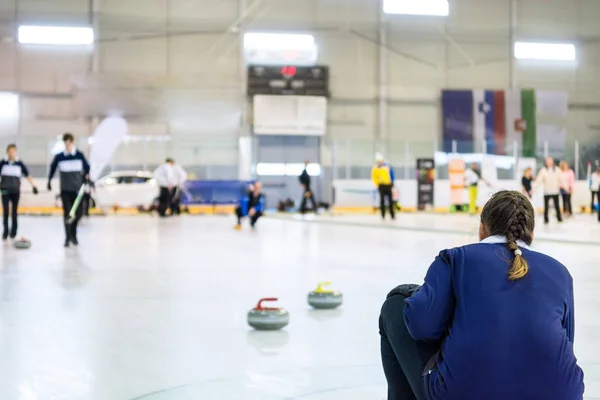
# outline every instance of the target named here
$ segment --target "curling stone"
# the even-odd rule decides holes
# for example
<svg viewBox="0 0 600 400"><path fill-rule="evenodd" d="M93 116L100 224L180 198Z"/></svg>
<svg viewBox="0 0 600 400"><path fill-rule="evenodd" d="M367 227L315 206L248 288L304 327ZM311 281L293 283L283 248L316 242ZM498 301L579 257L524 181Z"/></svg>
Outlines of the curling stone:
<svg viewBox="0 0 600 400"><path fill-rule="evenodd" d="M257 330L278 330L288 325L289 321L289 312L281 308L277 308L263 307L263 302L277 301L277 298L265 298L260 299L256 307L248 312L247 321L250 326Z"/></svg>
<svg viewBox="0 0 600 400"><path fill-rule="evenodd" d="M28 240L22 237L17 240L14 241L13 246L17 249L29 249L31 246L31 241Z"/></svg>
<svg viewBox="0 0 600 400"><path fill-rule="evenodd" d="M323 282L318 285L317 290L311 291L308 295L308 301L309 305L316 309L334 309L338 307L342 304L343 300L342 293L336 291L323 289L323 287L332 284L329 282Z"/></svg>

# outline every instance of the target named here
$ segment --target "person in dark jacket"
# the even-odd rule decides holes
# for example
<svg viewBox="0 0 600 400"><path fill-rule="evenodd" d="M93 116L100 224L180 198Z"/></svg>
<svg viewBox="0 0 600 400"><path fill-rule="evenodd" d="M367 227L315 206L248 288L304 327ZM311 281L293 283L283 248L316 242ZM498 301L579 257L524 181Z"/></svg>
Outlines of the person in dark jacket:
<svg viewBox="0 0 600 400"><path fill-rule="evenodd" d="M64 246L69 247L70 243L76 246L78 245L77 232L77 225L83 214L83 207L80 205L77 209L75 215L75 219L70 225L68 222L70 211L74 204L79 190L83 184L89 181L89 175L90 167L84 155L75 148L73 135L69 133L65 133L62 138L65 146L64 152L56 154L50 166L47 187L49 191L52 191L51 181L58 168L60 175L60 193L62 205L66 236Z"/></svg>
<svg viewBox="0 0 600 400"><path fill-rule="evenodd" d="M242 200L240 206L236 207L235 213L237 217L237 223L235 227L236 230L241 230L241 222L242 218L248 216L250 219L250 224L252 228L255 228L256 223L263 214L264 210L264 196L261 191L262 185L259 181L254 182L250 191L247 196Z"/></svg>
<svg viewBox="0 0 600 400"><path fill-rule="evenodd" d="M308 209L306 209L307 201L310 200L312 205L312 210L317 213L317 205L311 187L311 179L310 175L307 170L307 169L311 161L305 161L305 165L304 169L299 177L299 181L303 188L303 197L301 202L300 211L304 215Z"/></svg>
<svg viewBox="0 0 600 400"><path fill-rule="evenodd" d="M8 144L6 151L6 158L0 161L0 188L2 200L3 214L3 234L2 239L7 240L9 236L13 239L17 236L18 226L18 206L20 198L21 178L26 177L33 189L33 193L37 195L38 191L32 179L26 166L17 156L17 148L15 144ZM9 214L11 215L12 223L9 230Z"/></svg>
<svg viewBox="0 0 600 400"><path fill-rule="evenodd" d="M423 286L402 285L391 291L383 305L379 322L382 360L388 384L388 400L582 400L584 389L583 373L574 354L574 309L573 280L567 269L559 261L530 248L533 238L535 214L532 204L522 193L515 191L501 191L492 196L482 211L479 231L480 243L442 251L429 268Z"/></svg>

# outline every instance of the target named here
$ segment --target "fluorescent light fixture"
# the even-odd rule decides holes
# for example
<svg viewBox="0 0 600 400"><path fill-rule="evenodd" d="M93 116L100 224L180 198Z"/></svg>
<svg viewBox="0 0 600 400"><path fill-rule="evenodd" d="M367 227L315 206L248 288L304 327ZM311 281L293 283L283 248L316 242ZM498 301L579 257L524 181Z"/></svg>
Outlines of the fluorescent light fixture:
<svg viewBox="0 0 600 400"><path fill-rule="evenodd" d="M298 163L291 163L285 165L285 172L286 176L299 176L304 169L304 164ZM307 171L309 175L314 176L319 176L321 172L321 168L319 164L309 164L307 167Z"/></svg>
<svg viewBox="0 0 600 400"><path fill-rule="evenodd" d="M281 163L258 163L256 167L256 174L259 176L285 176L285 164Z"/></svg>
<svg viewBox="0 0 600 400"><path fill-rule="evenodd" d="M0 119L18 119L20 111L19 102L19 96L16 94L8 92L0 92Z"/></svg>
<svg viewBox="0 0 600 400"><path fill-rule="evenodd" d="M299 50L306 49L311 49L315 47L315 40L313 36L309 34L289 34L267 33L246 33L244 36L244 48L249 49L255 49L259 50L274 49L282 50L295 49Z"/></svg>
<svg viewBox="0 0 600 400"><path fill-rule="evenodd" d="M66 27L44 26L31 26L21 25L18 30L18 39L19 43L24 44L55 45L91 45L94 41L94 32L92 28L86 27Z"/></svg>
<svg viewBox="0 0 600 400"><path fill-rule="evenodd" d="M541 43L525 42L516 42L514 45L514 55L516 59L525 60L537 60L560 61L576 61L576 48L574 44Z"/></svg>
<svg viewBox="0 0 600 400"><path fill-rule="evenodd" d="M383 5L383 13L390 14L418 15L431 16L449 16L449 4L448 0L384 0Z"/></svg>
<svg viewBox="0 0 600 400"><path fill-rule="evenodd" d="M304 163L290 163L286 164L282 163L258 163L256 166L256 174L259 176L299 176L302 172L304 168ZM306 171L312 176L319 176L321 173L321 166L318 164L309 164Z"/></svg>
<svg viewBox="0 0 600 400"><path fill-rule="evenodd" d="M318 51L314 35L306 34L268 33L249 32L244 34L244 55L247 64L262 65L297 65L308 66L316 64L318 56Z"/></svg>

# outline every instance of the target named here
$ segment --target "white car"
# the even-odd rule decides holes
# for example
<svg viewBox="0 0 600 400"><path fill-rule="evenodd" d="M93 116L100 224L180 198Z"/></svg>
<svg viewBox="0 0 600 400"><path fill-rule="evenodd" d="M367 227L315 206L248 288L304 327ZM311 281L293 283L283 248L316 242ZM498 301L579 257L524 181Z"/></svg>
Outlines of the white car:
<svg viewBox="0 0 600 400"><path fill-rule="evenodd" d="M117 207L121 208L140 207L147 208L151 206L159 193L159 189L157 184L153 177L152 172L144 171L120 171L113 172L99 179L95 184L95 190L91 195L95 202L97 208L108 208Z"/></svg>

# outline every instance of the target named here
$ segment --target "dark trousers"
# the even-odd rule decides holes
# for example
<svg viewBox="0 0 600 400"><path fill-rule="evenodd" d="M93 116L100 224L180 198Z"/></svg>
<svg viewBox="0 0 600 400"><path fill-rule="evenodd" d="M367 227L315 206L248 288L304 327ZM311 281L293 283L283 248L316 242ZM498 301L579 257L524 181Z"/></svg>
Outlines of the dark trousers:
<svg viewBox="0 0 600 400"><path fill-rule="evenodd" d="M572 215L572 210L571 197L572 197L570 193L561 193L562 198L563 202L563 211L565 215Z"/></svg>
<svg viewBox="0 0 600 400"><path fill-rule="evenodd" d="M440 351L440 343L432 343L416 341L412 338L406 326L403 313L406 297L401 294L390 295L382 306L379 322L379 328L381 340L381 355L384 373L388 384L388 395L387 400L427 400L426 394L429 384L429 376L423 372L432 368L434 364L431 362Z"/></svg>
<svg viewBox="0 0 600 400"><path fill-rule="evenodd" d="M159 202L158 208L158 212L161 217L165 217L166 215L166 211L172 206L171 201L172 203L172 188L171 190L167 187L160 187Z"/></svg>
<svg viewBox="0 0 600 400"><path fill-rule="evenodd" d="M3 218L3 238L6 238L10 235L11 238L15 238L17 234L18 224L18 215L17 213L18 209L18 205L20 197L20 192L14 193L3 193L2 196ZM11 215L12 222L10 232L9 229L9 214ZM11 208L9 213L9 207Z"/></svg>
<svg viewBox="0 0 600 400"><path fill-rule="evenodd" d="M380 203L380 207L382 218L385 218L386 212L386 198L387 200L387 204L389 208L390 214L392 219L395 219L395 210L393 198L393 185L379 185Z"/></svg>
<svg viewBox="0 0 600 400"><path fill-rule="evenodd" d="M86 192L83 196L81 204L82 210L82 214L86 216L89 216L89 211L91 204L91 198L90 194Z"/></svg>
<svg viewBox="0 0 600 400"><path fill-rule="evenodd" d="M302 201L301 200L300 212L304 214L306 212L306 208L308 200L310 200L312 205L312 210L317 213L317 207L315 199L312 191L310 187L311 186L304 185L304 189Z"/></svg>
<svg viewBox="0 0 600 400"><path fill-rule="evenodd" d="M75 211L75 217L72 223L68 225L69 216L71 209L74 204L79 192L61 191L60 195L63 209L63 214L65 229L66 239L77 238L77 227L80 220L83 214L83 207L81 203Z"/></svg>
<svg viewBox="0 0 600 400"><path fill-rule="evenodd" d="M180 203L181 201L181 196L180 189L178 188L173 188L171 191L170 195L171 202L170 200L170 205L169 207L171 211L171 215L180 215L181 213Z"/></svg>
<svg viewBox="0 0 600 400"><path fill-rule="evenodd" d="M263 215L262 212L257 212L252 216L248 215L250 222L251 227L254 227L259 218ZM241 220L243 217L242 208L238 206L235 210L235 213L237 217L237 221L238 225L241 225Z"/></svg>
<svg viewBox="0 0 600 400"><path fill-rule="evenodd" d="M593 215L594 211L595 200L598 199L599 203L600 203L600 198L599 191L592 191L591 206L591 211ZM600 209L600 204L599 206ZM600 211L599 214L600 216Z"/></svg>
<svg viewBox="0 0 600 400"><path fill-rule="evenodd" d="M551 199L552 199L556 213L558 222L562 222L562 217L559 202L559 195L557 194L555 195L544 195L544 219L545 223L549 223L549 204Z"/></svg>

